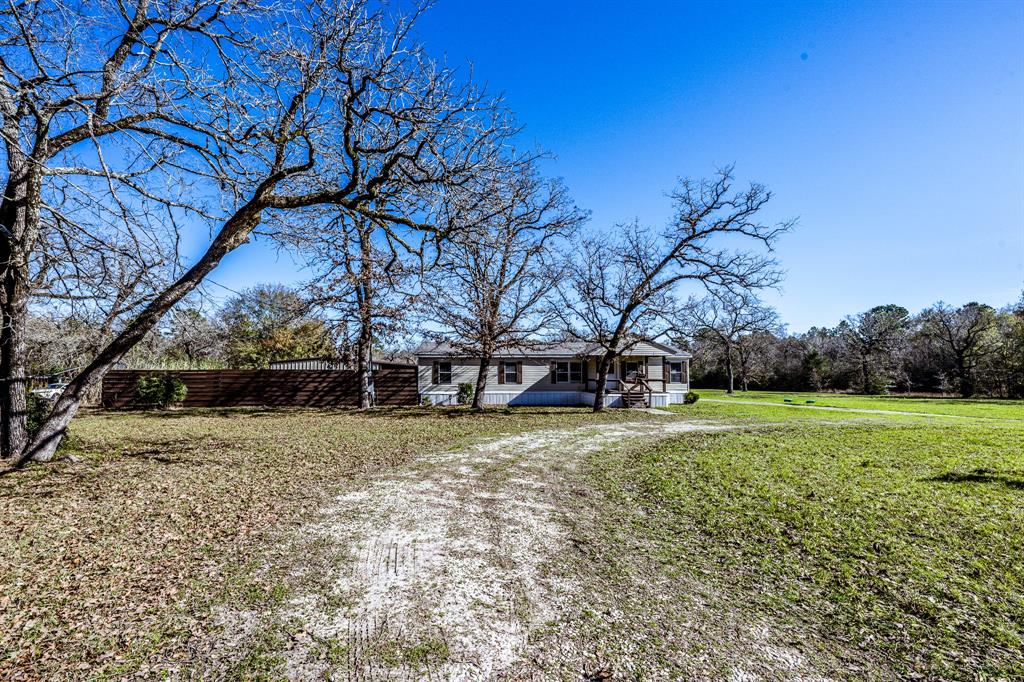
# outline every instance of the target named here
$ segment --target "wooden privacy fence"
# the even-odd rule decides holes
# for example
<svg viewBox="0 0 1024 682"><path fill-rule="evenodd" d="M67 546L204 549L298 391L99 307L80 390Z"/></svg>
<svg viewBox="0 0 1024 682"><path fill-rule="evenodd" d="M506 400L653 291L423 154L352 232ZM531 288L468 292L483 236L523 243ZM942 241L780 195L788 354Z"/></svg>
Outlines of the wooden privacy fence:
<svg viewBox="0 0 1024 682"><path fill-rule="evenodd" d="M139 377L170 374L177 377L187 386L187 396L183 403L184 407L303 406L316 407L359 406L359 376L355 370L276 370L114 370L107 373L102 382L102 406L111 409L134 408L136 387ZM373 373L378 405L414 405L418 404L417 369L414 365L383 365Z"/></svg>

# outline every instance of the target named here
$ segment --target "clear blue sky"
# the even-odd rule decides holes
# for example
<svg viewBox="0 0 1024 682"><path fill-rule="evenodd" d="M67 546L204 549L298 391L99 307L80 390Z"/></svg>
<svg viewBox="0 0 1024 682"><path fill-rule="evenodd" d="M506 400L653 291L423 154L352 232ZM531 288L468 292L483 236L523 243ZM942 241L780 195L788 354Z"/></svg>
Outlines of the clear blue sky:
<svg viewBox="0 0 1024 682"><path fill-rule="evenodd" d="M799 217L800 227L780 243L777 254L788 273L782 294L767 295L793 331L836 323L845 315L891 301L916 310L940 299L957 304L976 299L999 306L1017 299L1024 285L1024 2L862 3L645 3L440 0L421 22L418 34L432 54L459 65L472 62L476 77L503 93L525 127L521 143L539 145L557 155L547 172L564 178L579 206L592 210L591 230L635 218L659 226L670 216L670 205L664 194L679 176L702 177L723 164L735 163L739 180L766 183L775 193L767 218ZM258 243L239 250L212 278L236 289L260 281L294 281L294 264Z"/></svg>

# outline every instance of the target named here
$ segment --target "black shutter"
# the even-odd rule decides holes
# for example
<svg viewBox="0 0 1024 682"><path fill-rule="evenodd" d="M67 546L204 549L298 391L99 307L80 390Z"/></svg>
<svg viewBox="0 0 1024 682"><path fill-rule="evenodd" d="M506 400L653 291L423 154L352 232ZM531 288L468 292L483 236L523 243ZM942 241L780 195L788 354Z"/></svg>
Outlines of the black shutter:
<svg viewBox="0 0 1024 682"><path fill-rule="evenodd" d="M557 375L557 361L551 361L549 366L550 376L550 384L558 384Z"/></svg>
<svg viewBox="0 0 1024 682"><path fill-rule="evenodd" d="M522 373L522 362L516 362L516 384L523 384Z"/></svg>
<svg viewBox="0 0 1024 682"><path fill-rule="evenodd" d="M432 364L432 375L431 383L435 385L439 383L439 362L435 360Z"/></svg>

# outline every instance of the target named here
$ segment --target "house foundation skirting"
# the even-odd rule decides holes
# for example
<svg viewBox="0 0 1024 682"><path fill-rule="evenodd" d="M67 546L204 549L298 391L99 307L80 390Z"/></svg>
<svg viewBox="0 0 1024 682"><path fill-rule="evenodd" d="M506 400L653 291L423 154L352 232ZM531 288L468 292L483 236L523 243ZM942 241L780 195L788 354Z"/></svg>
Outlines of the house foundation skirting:
<svg viewBox="0 0 1024 682"><path fill-rule="evenodd" d="M524 391L520 392L502 391L494 391L487 389L484 395L484 405L505 405L516 406L523 405L546 406L590 406L594 405L595 393L586 391ZM685 396L685 391L674 391L670 392L655 392L650 395L650 407L666 407L671 404L682 403ZM453 391L430 391L422 394L433 405L457 405L457 393ZM624 407L622 393L615 392L606 394L605 401L606 407Z"/></svg>

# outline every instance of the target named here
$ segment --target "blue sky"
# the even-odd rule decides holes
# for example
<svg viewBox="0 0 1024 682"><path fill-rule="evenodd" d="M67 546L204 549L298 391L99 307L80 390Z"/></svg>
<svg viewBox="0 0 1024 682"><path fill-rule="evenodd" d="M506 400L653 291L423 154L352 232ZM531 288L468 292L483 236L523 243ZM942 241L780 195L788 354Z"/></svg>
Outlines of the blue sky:
<svg viewBox="0 0 1024 682"><path fill-rule="evenodd" d="M999 306L1017 299L1024 285L1024 2L905 3L645 3L440 0L419 24L419 36L432 54L458 66L472 62L476 78L503 93L525 127L521 142L550 150L558 158L546 166L549 174L563 177L579 206L593 211L589 229L602 230L635 218L657 227L671 215L665 194L679 176L701 177L734 162L738 180L763 182L776 193L766 219L799 218L799 228L781 241L776 254L788 273L782 293L765 295L794 331L836 323L845 315L891 301L916 310L940 299L957 304L976 299ZM258 243L238 250L212 277L235 289L259 281L293 281L300 276L289 259Z"/></svg>

